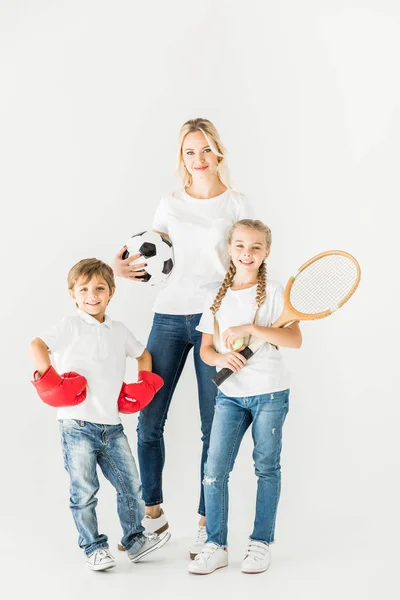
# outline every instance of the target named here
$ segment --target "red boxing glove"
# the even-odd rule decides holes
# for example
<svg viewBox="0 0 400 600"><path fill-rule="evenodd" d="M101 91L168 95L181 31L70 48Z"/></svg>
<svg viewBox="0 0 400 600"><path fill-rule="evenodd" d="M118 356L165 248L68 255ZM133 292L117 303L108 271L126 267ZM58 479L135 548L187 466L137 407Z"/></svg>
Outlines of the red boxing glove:
<svg viewBox="0 0 400 600"><path fill-rule="evenodd" d="M78 405L86 399L86 386L87 382L86 378L74 372L69 372L60 376L51 365L37 380L34 376L39 372L35 371L32 383L36 389L43 402L53 407L66 407Z"/></svg>
<svg viewBox="0 0 400 600"><path fill-rule="evenodd" d="M145 371L140 371L138 375L138 382L129 384L123 383L118 401L118 411L124 414L129 414L140 411L151 402L155 395L161 388L164 384L164 380L158 375L154 373Z"/></svg>

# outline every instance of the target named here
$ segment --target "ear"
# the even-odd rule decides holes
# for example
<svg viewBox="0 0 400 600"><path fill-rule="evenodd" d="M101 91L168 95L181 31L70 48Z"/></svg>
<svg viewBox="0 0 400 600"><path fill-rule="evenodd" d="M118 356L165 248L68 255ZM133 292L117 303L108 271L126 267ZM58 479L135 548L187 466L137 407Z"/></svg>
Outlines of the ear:
<svg viewBox="0 0 400 600"><path fill-rule="evenodd" d="M69 293L72 299L75 300L74 292L73 289L69 289Z"/></svg>
<svg viewBox="0 0 400 600"><path fill-rule="evenodd" d="M264 259L265 261L268 257L270 253L270 249L268 250L267 251Z"/></svg>
<svg viewBox="0 0 400 600"><path fill-rule="evenodd" d="M116 290L115 286L114 288L112 288L110 295L110 297L108 303L110 302L115 292L115 288Z"/></svg>

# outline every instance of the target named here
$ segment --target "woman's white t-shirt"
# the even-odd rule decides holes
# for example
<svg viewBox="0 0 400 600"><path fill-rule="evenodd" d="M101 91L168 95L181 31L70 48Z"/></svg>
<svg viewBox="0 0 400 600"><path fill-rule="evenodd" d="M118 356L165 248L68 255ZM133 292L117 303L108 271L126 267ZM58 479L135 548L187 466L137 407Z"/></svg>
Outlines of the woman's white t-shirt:
<svg viewBox="0 0 400 600"><path fill-rule="evenodd" d="M269 343L265 343L247 362L245 366L238 372L230 376L220 387L223 394L233 397L253 396L280 391L290 388L290 377L289 372L283 360L282 353ZM222 343L222 334L229 327L252 323L257 308L256 297L257 285L250 288L233 291L229 288L216 315L219 327L218 351L222 354L230 352ZM263 326L269 326L276 321L282 312L284 304L284 295L282 286L277 282L267 280L266 293L266 301L260 308L257 318L257 324ZM210 308L213 303L217 290L208 294L201 319L197 329L203 333L214 334L214 318ZM217 371L221 370L217 366Z"/></svg>
<svg viewBox="0 0 400 600"><path fill-rule="evenodd" d="M156 212L153 223L153 229L168 234L172 242L174 251L174 267L165 285L158 294L154 307L154 312L177 315L202 313L205 297L210 287L218 286L224 279L229 263L227 247L227 236L230 228L238 220L253 217L251 206L244 195L229 189L220 195L213 198L202 200L193 198L184 191L177 192L170 196L162 198Z"/></svg>

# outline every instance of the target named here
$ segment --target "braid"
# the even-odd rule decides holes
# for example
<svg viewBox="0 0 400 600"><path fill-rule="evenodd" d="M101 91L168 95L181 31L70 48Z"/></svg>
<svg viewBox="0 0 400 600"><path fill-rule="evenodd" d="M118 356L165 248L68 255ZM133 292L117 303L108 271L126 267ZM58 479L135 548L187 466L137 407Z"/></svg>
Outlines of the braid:
<svg viewBox="0 0 400 600"><path fill-rule="evenodd" d="M235 274L236 274L236 268L231 260L229 268L226 274L223 282L221 286L218 291L218 292L210 309L215 318L215 316L221 305L222 301L226 294L228 288L232 286Z"/></svg>
<svg viewBox="0 0 400 600"><path fill-rule="evenodd" d="M256 295L256 299L258 310L264 303L266 299L266 290L267 270L266 263L263 261L259 268L258 273L258 278Z"/></svg>

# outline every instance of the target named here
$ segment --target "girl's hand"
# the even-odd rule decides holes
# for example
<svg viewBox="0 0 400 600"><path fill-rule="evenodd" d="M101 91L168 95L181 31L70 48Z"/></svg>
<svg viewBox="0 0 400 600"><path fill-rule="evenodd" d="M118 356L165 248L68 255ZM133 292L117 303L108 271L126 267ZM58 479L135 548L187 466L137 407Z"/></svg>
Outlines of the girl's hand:
<svg viewBox="0 0 400 600"><path fill-rule="evenodd" d="M246 325L242 325L229 328L223 332L222 336L222 340L225 347L229 349L232 349L233 344L235 340L239 338L243 338L247 337L250 333L250 329L251 325L247 323Z"/></svg>
<svg viewBox="0 0 400 600"><path fill-rule="evenodd" d="M143 269L147 266L146 263L141 263L130 266L129 262L130 263L141 256L141 254L137 254L131 255L127 258L123 260L122 256L127 248L125 245L118 253L115 258L113 262L112 267L114 272L117 276L125 278L136 281L143 281L141 278L147 273L143 270L138 271L138 269Z"/></svg>
<svg viewBox="0 0 400 600"><path fill-rule="evenodd" d="M231 352L224 354L218 354L216 361L216 366L223 368L227 368L231 369L235 373L239 371L240 369L244 367L247 361L242 355L236 352Z"/></svg>

